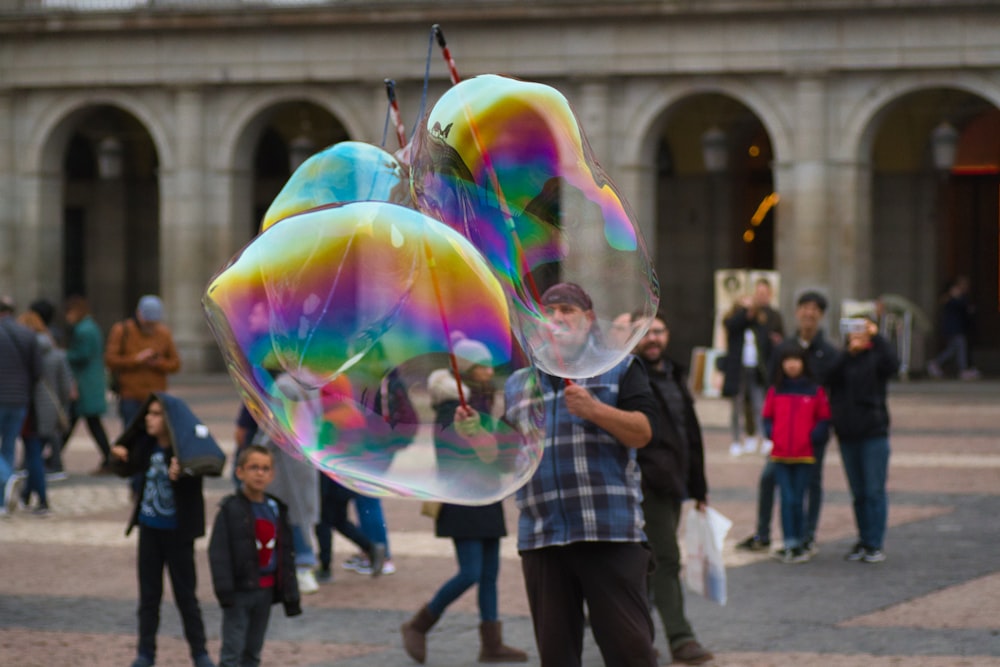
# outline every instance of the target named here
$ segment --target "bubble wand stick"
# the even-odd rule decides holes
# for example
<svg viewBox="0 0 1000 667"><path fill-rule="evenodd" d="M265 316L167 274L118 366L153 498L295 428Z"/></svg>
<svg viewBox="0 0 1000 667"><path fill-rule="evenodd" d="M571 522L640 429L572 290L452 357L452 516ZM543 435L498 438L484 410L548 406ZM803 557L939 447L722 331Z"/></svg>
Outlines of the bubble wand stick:
<svg viewBox="0 0 1000 667"><path fill-rule="evenodd" d="M446 317L440 283L437 273L437 265L429 245L424 239L424 251L431 278L438 310L448 348L449 365L456 382L460 405L464 408L468 407L465 398L461 379L451 337L451 332ZM405 128L400 115L395 93L395 82L387 77L384 81L390 106L390 117L395 126L396 133L400 148L405 148L406 142Z"/></svg>
<svg viewBox="0 0 1000 667"><path fill-rule="evenodd" d="M524 272L525 279L531 296L537 304L541 305L541 294L525 258L525 254L507 202L499 183L495 168L483 141L477 125L467 105L464 105L464 112L477 148L483 159L483 164L491 185L497 197L497 202L512 238L518 258ZM450 78L453 85L460 83L461 79L450 51L447 46L443 32L439 24L433 24L432 30L449 70ZM563 378L567 386L573 382L567 378ZM553 344L553 350L558 355L553 339L549 341ZM564 363L559 358L558 365L565 367Z"/></svg>

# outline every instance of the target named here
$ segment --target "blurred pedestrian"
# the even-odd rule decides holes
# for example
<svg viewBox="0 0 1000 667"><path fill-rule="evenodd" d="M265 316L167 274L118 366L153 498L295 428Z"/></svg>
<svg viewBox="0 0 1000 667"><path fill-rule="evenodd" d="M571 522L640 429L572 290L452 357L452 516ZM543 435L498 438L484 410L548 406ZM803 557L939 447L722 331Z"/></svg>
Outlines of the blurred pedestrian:
<svg viewBox="0 0 1000 667"><path fill-rule="evenodd" d="M119 410L124 430L128 426L144 402L152 393L166 391L168 384L168 375L180 371L181 364L170 329L163 323L164 309L162 300L157 295L144 295L138 302L134 318L129 318L112 326L105 349L105 362L112 373L117 375L119 386Z"/></svg>
<svg viewBox="0 0 1000 667"><path fill-rule="evenodd" d="M69 342L67 356L77 384L78 397L71 406L70 421L64 442L68 441L77 420L82 417L93 440L101 455L100 461L93 474L111 474L110 447L102 419L107 410L106 391L106 373L103 356L104 348L103 337L99 326L90 314L88 301L83 296L70 296L65 303L65 317L69 330ZM61 459L54 458L50 467L55 471L62 471Z"/></svg>
<svg viewBox="0 0 1000 667"><path fill-rule="evenodd" d="M878 326L869 319L862 329L848 333L844 348L836 358L829 372L830 401L833 426L838 438L842 462L851 492L859 540L845 558L850 561L877 563L885 560L884 545L888 512L888 498L886 488L890 453L889 432L890 420L887 401L888 380L899 370L899 360L889 342L878 334Z"/></svg>
<svg viewBox="0 0 1000 667"><path fill-rule="evenodd" d="M16 508L23 477L15 472L16 443L28 411L35 384L40 377L42 370L42 358L34 332L14 320L15 304L12 298L6 295L0 295L0 487L3 491L3 504L0 508L0 515L5 515Z"/></svg>
<svg viewBox="0 0 1000 667"><path fill-rule="evenodd" d="M27 482L20 496L22 502L28 508L31 494L37 495L38 503L32 510L35 515L44 516L49 514L43 449L48 446L57 456L62 444L62 436L68 424L69 405L76 397L77 393L71 370L64 351L58 348L48 329L36 312L29 310L19 316L18 322L35 332L37 346L41 352L42 362L42 373L35 385L28 413L21 432L25 448L25 465L27 472Z"/></svg>
<svg viewBox="0 0 1000 667"><path fill-rule="evenodd" d="M756 282L753 295L738 300L723 320L727 338L727 352L723 361L724 371L723 396L731 398L732 406L730 425L732 440L729 453L736 456L757 451L759 446L769 447L762 439L763 430L760 416L765 392L769 382L768 365L773 347L783 340L783 325L781 315L770 306L773 293L770 282L763 277Z"/></svg>
<svg viewBox="0 0 1000 667"><path fill-rule="evenodd" d="M980 377L979 371L969 364L969 340L971 335L975 308L970 299L970 283L967 276L958 276L949 283L946 293L942 298L940 333L945 342L945 346L938 356L929 362L927 368L929 375L935 378L941 378L944 374L943 365L954 358L958 377L963 380L974 380Z"/></svg>

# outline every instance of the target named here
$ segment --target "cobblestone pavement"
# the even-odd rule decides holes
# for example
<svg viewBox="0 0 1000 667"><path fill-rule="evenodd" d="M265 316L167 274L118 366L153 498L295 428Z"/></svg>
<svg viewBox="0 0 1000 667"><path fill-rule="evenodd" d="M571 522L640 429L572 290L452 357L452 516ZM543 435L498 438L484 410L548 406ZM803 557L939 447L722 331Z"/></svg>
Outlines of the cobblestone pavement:
<svg viewBox="0 0 1000 667"><path fill-rule="evenodd" d="M891 387L893 427L887 561L877 565L846 563L841 556L853 542L853 518L836 447L831 447L825 467L827 499L821 523L819 555L810 563L787 567L765 556L734 552L731 545L752 531L760 456L729 457L728 405L720 400L702 399L697 406L705 425L712 504L735 522L726 544L729 602L722 607L688 594L688 615L701 640L716 653L715 666L1000 667L1000 549L997 545L1000 510L1000 383L912 382ZM20 512L0 522L0 666L64 665L99 666L128 665L134 655L136 618L135 539L123 537L129 498L121 480L87 474L97 463L97 450L80 424L65 454L70 479L49 485L53 516L41 519ZM415 501L385 500L392 553L399 572L373 580L338 567L352 553L338 537L335 581L304 600L305 614L286 620L276 606L264 651L266 665L360 667L392 667L413 664L400 649L398 628L455 570L450 542L433 538L431 521L420 516ZM430 634L428 665L447 667L475 664L478 646L475 594L470 591L453 606ZM227 377L182 377L173 391L189 401L227 449L232 447L232 422L238 403ZM538 664L514 540L504 539L500 587L500 606L506 642L529 650L530 664ZM168 597L163 606L158 665L189 665L178 616ZM204 540L198 540L199 591L213 655L218 653L220 613L210 587ZM209 510L231 487L225 477L206 483ZM590 640L584 650L584 667L604 664ZM663 656L669 655L657 621L657 646ZM108 430L117 433L117 420L108 418ZM517 512L508 505L508 521L512 526Z"/></svg>

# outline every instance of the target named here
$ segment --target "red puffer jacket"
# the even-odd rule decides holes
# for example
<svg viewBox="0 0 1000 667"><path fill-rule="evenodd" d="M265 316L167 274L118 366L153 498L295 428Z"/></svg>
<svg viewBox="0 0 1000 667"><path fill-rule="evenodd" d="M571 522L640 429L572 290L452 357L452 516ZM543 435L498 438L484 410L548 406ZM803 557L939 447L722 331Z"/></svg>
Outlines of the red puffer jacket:
<svg viewBox="0 0 1000 667"><path fill-rule="evenodd" d="M829 432L830 406L824 390L811 382L800 380L787 380L778 387L771 387L766 397L763 412L766 432L773 442L771 460L788 463L814 463L813 442L825 442Z"/></svg>

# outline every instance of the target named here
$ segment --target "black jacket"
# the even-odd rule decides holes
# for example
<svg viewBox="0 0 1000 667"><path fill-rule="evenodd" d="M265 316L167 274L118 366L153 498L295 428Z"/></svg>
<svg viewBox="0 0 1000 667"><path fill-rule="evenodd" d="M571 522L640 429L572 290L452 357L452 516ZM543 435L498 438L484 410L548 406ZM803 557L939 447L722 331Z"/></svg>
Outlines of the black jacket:
<svg viewBox="0 0 1000 667"><path fill-rule="evenodd" d="M208 551L214 590L221 607L232 606L236 591L254 591L260 588L260 579L254 515L250 500L241 492L225 497L221 502L214 523ZM278 509L277 539L275 549L277 556L277 567L275 583L273 589L273 603L282 602L287 616L301 615L300 595L296 579L292 536L287 507L282 501L268 494L267 498L276 502Z"/></svg>
<svg viewBox="0 0 1000 667"><path fill-rule="evenodd" d="M658 408L653 440L645 447L637 450L637 458L642 474L642 484L645 490L651 490L682 500L689 497L699 501L705 501L708 491L704 470L704 448L700 424L694 409L694 401L686 385L683 369L671 361L669 374L644 362ZM682 436L667 403L664 387L665 383L675 383L683 399L684 429L687 438Z"/></svg>
<svg viewBox="0 0 1000 667"><path fill-rule="evenodd" d="M830 369L827 379L830 392L830 402L833 428L841 442L888 435L889 421L887 403L887 385L889 378L898 371L899 361L891 345L882 337L877 335L872 338L872 347L857 354L852 354L845 350L838 353Z"/></svg>
<svg viewBox="0 0 1000 667"><path fill-rule="evenodd" d="M736 396L739 391L743 369L742 352L744 344L745 330L753 329L757 350L759 383L765 386L768 384L767 372L773 348L770 333L777 333L783 336L783 326L780 314L768 307L758 309L755 316L751 318L749 310L737 305L723 321L727 337L727 351L722 363L722 369L724 376L722 395L726 397Z"/></svg>

